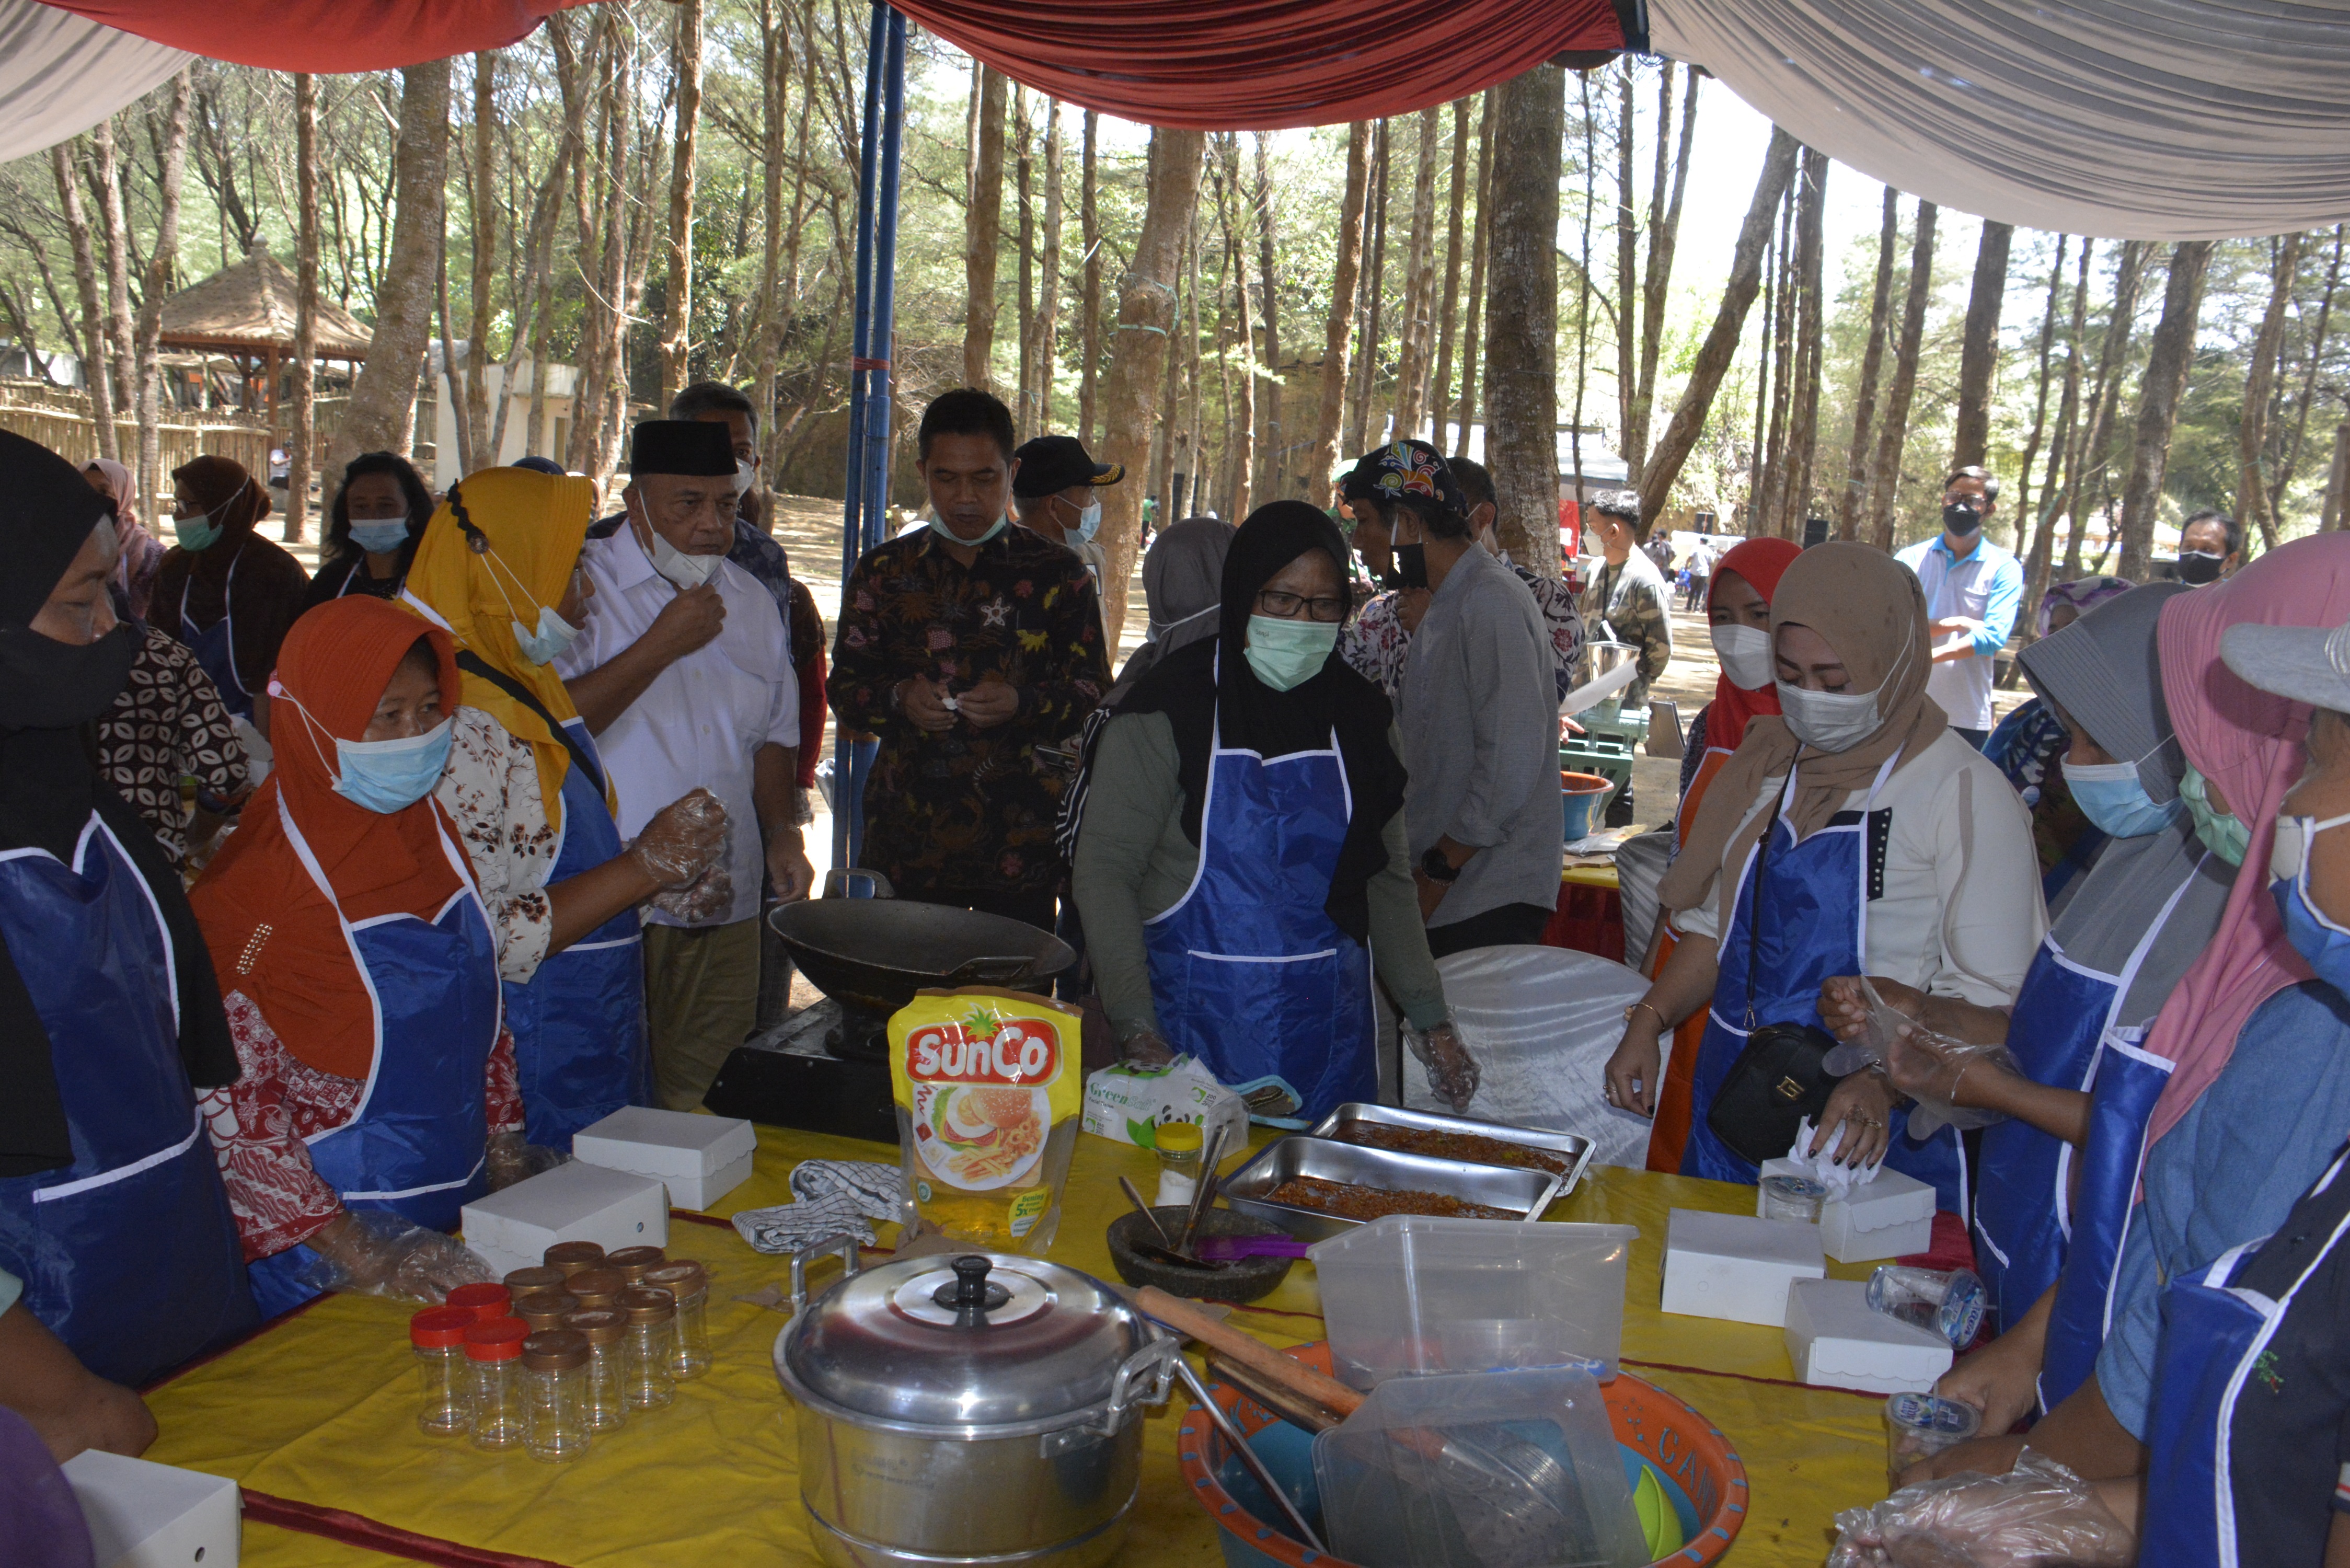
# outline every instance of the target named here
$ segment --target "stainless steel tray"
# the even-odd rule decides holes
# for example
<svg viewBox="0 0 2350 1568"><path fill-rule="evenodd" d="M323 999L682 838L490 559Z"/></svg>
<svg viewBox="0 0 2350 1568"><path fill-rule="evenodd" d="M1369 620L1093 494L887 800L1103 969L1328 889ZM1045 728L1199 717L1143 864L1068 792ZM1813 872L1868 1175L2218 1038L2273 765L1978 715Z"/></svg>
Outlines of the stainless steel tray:
<svg viewBox="0 0 2350 1568"><path fill-rule="evenodd" d="M1369 1123L1417 1130L1470 1135L1540 1150L1562 1157L1570 1163L1558 1196L1565 1197L1575 1189L1596 1149L1592 1140L1572 1133L1544 1131L1360 1102L1343 1103L1309 1130L1308 1136L1343 1141L1343 1129L1351 1125Z"/></svg>
<svg viewBox="0 0 2350 1568"><path fill-rule="evenodd" d="M1532 1170L1445 1160L1293 1134L1274 1141L1221 1183L1219 1190L1233 1209L1275 1224L1301 1241L1317 1241L1338 1235L1364 1222L1316 1210L1268 1200L1268 1195L1291 1178L1302 1176L1388 1190L1409 1189L1433 1192L1535 1219L1561 1189L1564 1179Z"/></svg>

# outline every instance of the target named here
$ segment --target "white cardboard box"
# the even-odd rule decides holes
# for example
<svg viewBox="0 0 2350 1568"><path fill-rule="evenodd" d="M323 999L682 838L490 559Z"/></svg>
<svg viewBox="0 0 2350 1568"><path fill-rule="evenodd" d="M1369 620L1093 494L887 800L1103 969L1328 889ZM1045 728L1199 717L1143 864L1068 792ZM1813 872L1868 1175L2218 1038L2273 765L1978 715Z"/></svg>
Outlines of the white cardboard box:
<svg viewBox="0 0 2350 1568"><path fill-rule="evenodd" d="M661 1180L613 1170L575 1160L463 1207L462 1224L464 1240L498 1274L541 1264L545 1249L559 1241L590 1241L612 1251L639 1245L667 1246L667 1203Z"/></svg>
<svg viewBox="0 0 2350 1568"><path fill-rule="evenodd" d="M1663 1270L1662 1311L1776 1327L1783 1326L1791 1282L1825 1277L1825 1266L1819 1228L1807 1222L1774 1220L1676 1208L1670 1210Z"/></svg>
<svg viewBox="0 0 2350 1568"><path fill-rule="evenodd" d="M237 1568L241 1538L241 1494L235 1482L227 1479L92 1449L78 1455L60 1467L82 1511L92 1539L97 1568L182 1568L195 1563L205 1568Z"/></svg>
<svg viewBox="0 0 2350 1568"><path fill-rule="evenodd" d="M1824 1205L1820 1226L1825 1255L1844 1263L1861 1262L1923 1253L1931 1249L1935 1197L1932 1186L1891 1168L1881 1168L1871 1180L1855 1187L1845 1199L1832 1199ZM1762 1162L1757 1180L1774 1175L1805 1175L1790 1160L1779 1158Z"/></svg>
<svg viewBox="0 0 2350 1568"><path fill-rule="evenodd" d="M1865 1282L1821 1279L1796 1281L1790 1288L1784 1333L1790 1359L1801 1382L1875 1393L1929 1392L1953 1363L1952 1346L1942 1336L1869 1309Z"/></svg>
<svg viewBox="0 0 2350 1568"><path fill-rule="evenodd" d="M576 1159L606 1168L659 1179L666 1185L671 1206L703 1210L750 1177L757 1140L754 1127L747 1120L629 1106L574 1135L573 1152Z"/></svg>

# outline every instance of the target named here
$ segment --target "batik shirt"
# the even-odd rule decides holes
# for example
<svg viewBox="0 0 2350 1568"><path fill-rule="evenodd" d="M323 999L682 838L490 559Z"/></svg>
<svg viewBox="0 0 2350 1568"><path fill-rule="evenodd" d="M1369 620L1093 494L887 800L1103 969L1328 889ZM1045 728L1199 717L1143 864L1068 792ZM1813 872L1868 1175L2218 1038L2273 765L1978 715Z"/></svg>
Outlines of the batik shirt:
<svg viewBox="0 0 2350 1568"><path fill-rule="evenodd" d="M159 845L176 867L186 854L186 826L180 788L181 778L193 776L202 793L224 802L244 792L248 760L213 682L189 649L174 639L149 626L124 689L98 727L99 767L114 789L153 831Z"/></svg>
<svg viewBox="0 0 2350 1568"><path fill-rule="evenodd" d="M1393 706L1399 702L1403 672L1411 636L1402 626L1398 610L1399 590L1373 594L1341 634L1339 654L1349 668L1380 686ZM1561 700L1580 682L1585 631L1575 595L1562 579L1542 577L1502 556L1501 559L1526 585L1543 616L1553 650L1555 693Z"/></svg>
<svg viewBox="0 0 2350 1568"><path fill-rule="evenodd" d="M1075 736L1110 680L1092 578L1077 556L1021 527L1008 527L983 545L968 569L953 559L931 528L887 542L863 556L845 586L827 693L841 725L875 733L881 742L864 796L866 829L860 865L882 872L900 892L1031 892L1056 888L1065 868L1053 843L1055 815L1068 775L1035 753ZM983 732L962 721L941 734L923 732L901 710L898 687L915 675L941 682L956 696L992 675L1017 690L1020 703L1013 719Z"/></svg>

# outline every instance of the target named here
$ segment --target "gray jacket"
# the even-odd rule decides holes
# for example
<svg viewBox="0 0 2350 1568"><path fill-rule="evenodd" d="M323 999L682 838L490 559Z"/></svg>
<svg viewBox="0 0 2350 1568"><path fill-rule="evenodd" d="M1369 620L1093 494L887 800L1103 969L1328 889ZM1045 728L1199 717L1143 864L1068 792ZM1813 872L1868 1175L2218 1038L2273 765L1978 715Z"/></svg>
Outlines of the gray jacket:
<svg viewBox="0 0 2350 1568"><path fill-rule="evenodd" d="M1510 568L1480 549L1463 555L1433 595L1408 656L1399 722L1409 777L1404 811L1414 864L1443 836L1479 848L1430 919L1436 928L1513 903L1555 907L1560 884L1564 825L1558 766L1557 723L1550 637L1531 593Z"/></svg>

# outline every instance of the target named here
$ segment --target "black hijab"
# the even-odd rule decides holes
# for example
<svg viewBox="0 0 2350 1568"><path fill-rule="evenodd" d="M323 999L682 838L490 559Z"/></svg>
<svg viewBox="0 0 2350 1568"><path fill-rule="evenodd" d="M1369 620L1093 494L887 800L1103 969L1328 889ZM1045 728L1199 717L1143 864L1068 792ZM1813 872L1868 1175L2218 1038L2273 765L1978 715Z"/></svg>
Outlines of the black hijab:
<svg viewBox="0 0 2350 1568"><path fill-rule="evenodd" d="M1393 712L1382 691L1346 665L1335 649L1318 673L1290 691L1278 691L1259 680L1242 651L1258 592L1269 579L1309 550L1321 549L1331 557L1342 596L1348 597L1349 549L1337 527L1324 513L1303 502L1281 500L1255 510L1233 535L1222 570L1219 635L1166 654L1118 706L1118 713L1165 712L1174 727L1184 799L1182 826L1191 843L1199 844L1211 753L1215 747L1254 752L1266 759L1327 747L1335 731L1352 802L1352 814L1325 908L1336 924L1359 942L1368 936L1367 883L1388 862L1382 832L1403 803L1406 774L1388 738Z"/></svg>
<svg viewBox="0 0 2350 1568"><path fill-rule="evenodd" d="M105 782L97 766L94 726L125 688L143 632L127 621L93 643L77 646L56 641L29 627L98 523L112 520L113 504L92 490L75 467L36 443L0 431L0 545L12 566L0 578L0 849L40 848L68 863L93 810L122 846L161 911L175 956L182 1058L194 1085L213 1086L235 1078L235 1059L210 959L177 876L144 824ZM0 1179L69 1166L74 1157L52 1065L51 1041L12 957L0 946Z"/></svg>

